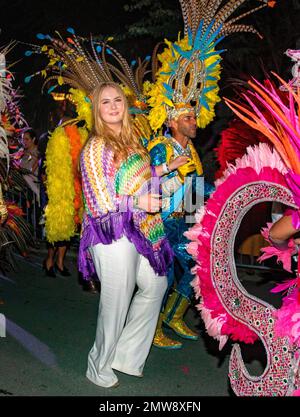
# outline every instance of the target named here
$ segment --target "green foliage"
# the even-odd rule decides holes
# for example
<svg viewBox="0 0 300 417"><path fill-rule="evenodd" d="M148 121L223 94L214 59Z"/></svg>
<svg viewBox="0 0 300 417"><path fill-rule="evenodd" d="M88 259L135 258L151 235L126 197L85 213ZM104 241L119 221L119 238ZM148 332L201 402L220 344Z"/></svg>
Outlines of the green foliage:
<svg viewBox="0 0 300 417"><path fill-rule="evenodd" d="M129 0L131 3L124 6L124 10L135 17L135 21L125 27L127 34L124 34L123 37L135 37L148 36L156 40L161 40L165 38L175 38L182 24L181 12L180 8L179 1L175 0Z"/></svg>

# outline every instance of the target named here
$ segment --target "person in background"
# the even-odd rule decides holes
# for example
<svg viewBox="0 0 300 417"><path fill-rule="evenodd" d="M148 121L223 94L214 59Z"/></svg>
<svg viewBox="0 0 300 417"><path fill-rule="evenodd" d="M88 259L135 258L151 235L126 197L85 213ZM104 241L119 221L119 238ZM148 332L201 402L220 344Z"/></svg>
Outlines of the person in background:
<svg viewBox="0 0 300 417"><path fill-rule="evenodd" d="M36 134L34 130L30 128L24 131L22 137L22 143L24 151L20 160L19 166L24 172L23 176L28 185L35 195L38 205L40 204L40 194L38 178L38 156L37 139Z"/></svg>
<svg viewBox="0 0 300 417"><path fill-rule="evenodd" d="M43 262L43 266L46 276L55 278L58 274L62 276L67 277L71 275L70 271L64 264L66 253L70 246L70 241L63 240L51 243L48 241L46 235L47 255ZM41 183L41 199L44 209L48 202L47 189L47 179L45 162L46 160L46 152L48 143L50 136L50 132L45 132L39 137L39 176ZM68 113L64 113L63 109L58 109L57 114L61 117L57 125L58 127L70 117ZM43 216L40 223L44 224L45 220Z"/></svg>

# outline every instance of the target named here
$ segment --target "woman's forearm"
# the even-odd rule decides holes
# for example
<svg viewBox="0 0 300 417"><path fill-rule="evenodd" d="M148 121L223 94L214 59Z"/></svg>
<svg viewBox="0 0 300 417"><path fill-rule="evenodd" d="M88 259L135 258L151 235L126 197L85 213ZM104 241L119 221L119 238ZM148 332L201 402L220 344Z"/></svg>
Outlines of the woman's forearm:
<svg viewBox="0 0 300 417"><path fill-rule="evenodd" d="M288 239L294 235L297 231L298 230L294 228L292 224L292 216L290 215L286 215L288 216L284 216L276 222L274 224L271 228L270 231L270 235L271 239L276 240L283 241Z"/></svg>

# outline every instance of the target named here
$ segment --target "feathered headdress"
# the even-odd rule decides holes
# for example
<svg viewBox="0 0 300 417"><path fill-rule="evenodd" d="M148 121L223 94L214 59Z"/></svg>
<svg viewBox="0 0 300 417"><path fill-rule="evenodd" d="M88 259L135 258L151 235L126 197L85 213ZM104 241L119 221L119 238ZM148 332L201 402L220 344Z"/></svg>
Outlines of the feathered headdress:
<svg viewBox="0 0 300 417"><path fill-rule="evenodd" d="M176 117L184 112L195 111L198 126L203 128L214 118L214 106L220 99L218 95L218 82L221 70L220 63L222 50L216 51L216 46L227 35L236 32L249 32L259 34L252 26L236 23L236 22L266 6L274 6L275 2L257 0L264 4L233 18L231 16L246 0L230 0L225 2L221 0L180 0L184 23L184 37L180 40L180 33L177 41L173 43L166 39L167 48L158 56L161 66L156 76L156 82L148 91L149 98L148 102L152 108L149 115L151 127L156 131L160 128L165 121Z"/></svg>
<svg viewBox="0 0 300 417"><path fill-rule="evenodd" d="M31 45L31 50L26 50L25 55L29 56L33 53L43 54L47 56L48 62L45 68L25 78L25 82L29 83L33 76L40 75L45 78L42 89L47 85L49 93L53 92L56 88L64 84L71 88L72 98L76 105L79 120L91 120L90 101L91 94L99 83L112 81L120 84L128 100L130 112L139 116L135 121L134 127L139 130L140 134L146 137L150 136L149 123L144 115L148 107L143 90L143 84L148 65L151 57L147 56L144 60L139 59L130 65L117 50L107 43L113 39L109 37L106 41L96 41L92 37L88 40L76 35L73 28L67 28L69 35L65 40L58 32L56 38L39 33L38 39L48 41L44 46ZM135 63L135 69L132 68Z"/></svg>
<svg viewBox="0 0 300 417"><path fill-rule="evenodd" d="M135 70L128 63L117 50L107 43L114 38L109 37L106 41L95 41L92 37L88 40L82 37L76 36L74 29L68 28L69 36L64 40L61 35L57 33L58 38L54 38L48 35L44 35L40 33L36 36L41 40L47 40L49 43L42 46L31 45L32 49L25 52L25 55L29 56L33 53L45 54L48 58L48 64L44 69L26 77L24 82L29 82L34 75L42 75L45 79L43 87L51 81L56 81L56 84L51 86L47 92L53 91L56 87L65 83L69 86L80 90L89 96L99 83L112 81L120 83L124 88L127 95L133 95L137 101L143 101L144 97L143 92L143 82L147 67L151 57L149 56L143 60L139 59Z"/></svg>

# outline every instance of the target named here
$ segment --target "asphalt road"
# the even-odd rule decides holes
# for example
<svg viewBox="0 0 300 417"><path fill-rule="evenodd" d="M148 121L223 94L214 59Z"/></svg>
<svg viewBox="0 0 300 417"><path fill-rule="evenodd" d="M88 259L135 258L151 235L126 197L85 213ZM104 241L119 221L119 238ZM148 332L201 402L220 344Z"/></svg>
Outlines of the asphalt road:
<svg viewBox="0 0 300 417"><path fill-rule="evenodd" d="M94 340L98 303L98 295L84 292L78 282L75 253L71 251L67 257L67 266L72 270L72 276L67 278L62 277L50 278L45 276L41 266L45 252L42 248L25 259L17 257L17 269L0 276L0 312L6 317L6 337L0 337L0 396L136 396L198 396L233 396L227 377L229 357L232 345L228 343L220 353L217 341L208 337L196 309L190 309L185 318L188 324L199 331L200 337L198 341L184 341L183 350L168 351L152 347L144 371L144 378L138 378L118 373L120 384L118 388L105 389L92 384L85 377L88 352ZM269 289L273 286L270 273L249 273L240 269L238 275L248 291L264 299L270 299ZM243 354L250 373L258 375L264 370L265 354L259 342L252 346L242 347ZM170 329L166 333L176 338Z"/></svg>

